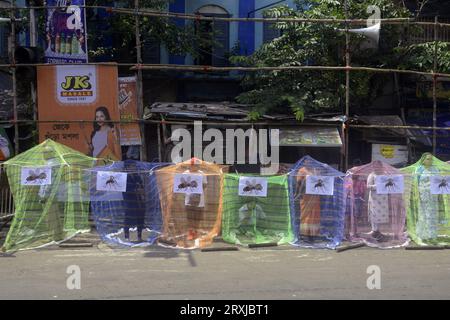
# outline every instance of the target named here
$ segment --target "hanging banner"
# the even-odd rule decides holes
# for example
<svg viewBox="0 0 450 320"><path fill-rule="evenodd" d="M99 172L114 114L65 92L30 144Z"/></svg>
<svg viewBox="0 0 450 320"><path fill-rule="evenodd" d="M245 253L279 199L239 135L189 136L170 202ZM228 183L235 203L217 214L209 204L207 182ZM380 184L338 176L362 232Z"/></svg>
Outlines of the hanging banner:
<svg viewBox="0 0 450 320"><path fill-rule="evenodd" d="M121 120L129 121L134 120L138 120L137 99L137 94L136 77L119 77L119 106L120 116ZM121 125L121 132L120 138L121 144L126 146L131 145L140 145L141 143L140 129L138 123L127 123Z"/></svg>
<svg viewBox="0 0 450 320"><path fill-rule="evenodd" d="M376 189L377 194L400 194L404 193L404 176L400 175L380 175L375 177L375 181Z"/></svg>
<svg viewBox="0 0 450 320"><path fill-rule="evenodd" d="M41 142L47 139L51 139L93 157L115 160L121 160L120 133L119 124L106 121L119 121L119 114L117 96L117 66L71 65L61 66L37 66L38 103L38 113L40 121L59 121L53 123L40 122L39 127L39 138ZM60 122L65 120L81 120L89 122Z"/></svg>
<svg viewBox="0 0 450 320"><path fill-rule="evenodd" d="M431 179L430 190L431 188L431 194L437 195L444 194L450 194L450 176L432 176Z"/></svg>
<svg viewBox="0 0 450 320"><path fill-rule="evenodd" d="M10 141L4 129L0 125L0 161L4 161L12 157L13 155L13 149Z"/></svg>
<svg viewBox="0 0 450 320"><path fill-rule="evenodd" d="M239 196L262 197L267 197L267 191L268 183L266 178L254 177L240 177L239 182L239 189L238 194Z"/></svg>
<svg viewBox="0 0 450 320"><path fill-rule="evenodd" d="M85 5L85 0L46 0L47 11L46 22L46 36L45 63L88 63L87 46L87 41Z"/></svg>
<svg viewBox="0 0 450 320"><path fill-rule="evenodd" d="M334 177L330 176L307 176L306 179L306 194L319 195L333 195L334 193Z"/></svg>
<svg viewBox="0 0 450 320"><path fill-rule="evenodd" d="M123 172L118 172L98 171L97 176L96 189L99 191L109 191L122 192L126 192L127 180L127 173Z"/></svg>

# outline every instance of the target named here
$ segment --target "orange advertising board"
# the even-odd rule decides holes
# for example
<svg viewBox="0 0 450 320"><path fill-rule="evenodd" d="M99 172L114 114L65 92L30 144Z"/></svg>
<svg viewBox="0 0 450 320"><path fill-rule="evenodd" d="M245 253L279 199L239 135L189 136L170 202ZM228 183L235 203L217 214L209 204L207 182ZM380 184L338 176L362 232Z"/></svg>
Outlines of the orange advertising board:
<svg viewBox="0 0 450 320"><path fill-rule="evenodd" d="M113 65L100 66L88 65L60 65L56 66L37 66L38 102L38 115L40 121L63 121L61 122L39 122L39 138L41 142L49 138L93 157L120 160L121 156L120 139L120 129L118 124L107 121L119 121L120 117L118 105L117 83L118 79L117 66ZM64 120L85 120L89 123L64 122Z"/></svg>
<svg viewBox="0 0 450 320"><path fill-rule="evenodd" d="M120 119L126 121L130 121L139 119L137 109L137 96L136 77L119 77L119 103ZM121 145L140 145L141 143L140 128L138 123L127 123L121 125L120 137Z"/></svg>

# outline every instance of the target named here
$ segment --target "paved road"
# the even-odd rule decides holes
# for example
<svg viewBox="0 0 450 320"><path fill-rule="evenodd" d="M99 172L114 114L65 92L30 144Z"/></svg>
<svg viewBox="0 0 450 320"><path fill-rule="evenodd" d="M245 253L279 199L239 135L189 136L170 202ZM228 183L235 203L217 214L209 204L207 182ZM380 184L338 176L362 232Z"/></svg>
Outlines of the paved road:
<svg viewBox="0 0 450 320"><path fill-rule="evenodd" d="M283 247L252 249L242 248L238 251L221 252L181 251L162 248L140 249L113 249L101 244L92 248L68 249L47 249L19 252L11 257L0 256L0 299L215 299L331 299L335 298L350 299L437 299L450 299L450 250L427 251L383 250L360 248L339 253L332 251L300 249ZM69 265L79 265L81 272L81 290L68 290L66 284L68 276L66 272ZM378 265L381 271L381 289L368 290L366 283L368 278L367 267L371 265Z"/></svg>

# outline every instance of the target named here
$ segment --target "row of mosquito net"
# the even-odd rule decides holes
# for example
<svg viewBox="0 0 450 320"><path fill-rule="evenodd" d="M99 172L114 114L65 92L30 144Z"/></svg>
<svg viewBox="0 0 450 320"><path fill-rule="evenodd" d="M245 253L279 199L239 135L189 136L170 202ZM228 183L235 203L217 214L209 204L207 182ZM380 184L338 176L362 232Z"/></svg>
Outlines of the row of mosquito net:
<svg viewBox="0 0 450 320"><path fill-rule="evenodd" d="M224 167L194 159L180 164L153 163L130 161L101 164L98 159L90 158L48 139L42 144L19 155L5 163L16 208L15 216L3 248L8 251L36 247L66 240L80 232L88 231L90 212L101 239L111 244L127 246L140 246L153 244L157 240L160 245L184 248L207 247L220 233L224 241L239 244L246 244L274 242L280 244L289 243L303 247L334 248L344 240L367 243L372 246L387 248L406 245L409 237L420 245L450 243L449 196L450 165L426 153L417 164L399 170L379 161L351 169L345 174L325 164L306 156L296 163L287 175L269 176L252 176L224 173Z"/></svg>

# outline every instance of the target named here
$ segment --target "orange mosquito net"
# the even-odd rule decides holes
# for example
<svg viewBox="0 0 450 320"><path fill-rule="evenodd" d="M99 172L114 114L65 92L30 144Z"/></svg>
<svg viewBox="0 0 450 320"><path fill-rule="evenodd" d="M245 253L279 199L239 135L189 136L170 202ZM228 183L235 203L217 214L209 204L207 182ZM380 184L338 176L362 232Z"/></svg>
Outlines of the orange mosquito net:
<svg viewBox="0 0 450 320"><path fill-rule="evenodd" d="M191 249L208 246L212 243L214 237L218 235L220 231L222 210L222 183L223 175L222 166L210 163L194 158L187 161L160 169L155 173L157 180L160 198L163 223L162 234L159 241L160 245L168 245L174 247Z"/></svg>

